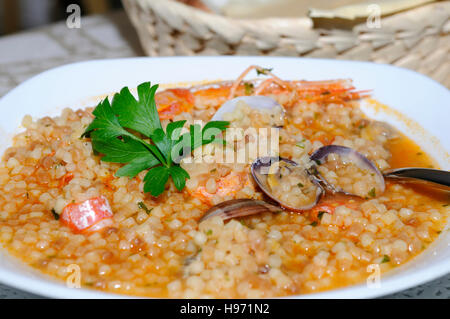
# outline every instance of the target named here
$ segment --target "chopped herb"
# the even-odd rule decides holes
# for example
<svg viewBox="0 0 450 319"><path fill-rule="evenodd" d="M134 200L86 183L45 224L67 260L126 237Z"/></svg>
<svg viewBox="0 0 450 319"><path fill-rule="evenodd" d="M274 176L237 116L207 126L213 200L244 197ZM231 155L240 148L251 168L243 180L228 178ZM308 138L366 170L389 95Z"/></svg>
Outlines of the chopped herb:
<svg viewBox="0 0 450 319"><path fill-rule="evenodd" d="M390 257L388 255L384 255L383 258L380 263L385 263L390 262Z"/></svg>
<svg viewBox="0 0 450 319"><path fill-rule="evenodd" d="M211 170L210 173L213 173L217 171L217 169L215 168Z"/></svg>
<svg viewBox="0 0 450 319"><path fill-rule="evenodd" d="M258 76L261 75L267 75L274 69L272 68L257 68L256 71Z"/></svg>
<svg viewBox="0 0 450 319"><path fill-rule="evenodd" d="M152 210L153 210L153 208L149 209L144 203L145 202L140 201L142 202L138 202L138 206L139 208L144 210L148 215L150 215Z"/></svg>
<svg viewBox="0 0 450 319"><path fill-rule="evenodd" d="M318 219L321 220L324 214L328 212L323 211L319 211L318 215Z"/></svg>
<svg viewBox="0 0 450 319"><path fill-rule="evenodd" d="M245 82L244 84L245 92L246 95L252 95L254 90L254 84L249 82Z"/></svg>
<svg viewBox="0 0 450 319"><path fill-rule="evenodd" d="M52 215L54 216L55 220L59 220L60 216L59 213L58 215L53 207L51 210Z"/></svg>
<svg viewBox="0 0 450 319"><path fill-rule="evenodd" d="M210 229L205 232L207 236L208 235L209 236L213 234L213 231Z"/></svg>
<svg viewBox="0 0 450 319"><path fill-rule="evenodd" d="M296 143L296 146L302 149L303 149L306 147L302 144L298 143L297 145Z"/></svg>
<svg viewBox="0 0 450 319"><path fill-rule="evenodd" d="M314 161L317 165L321 165L321 161L319 160L314 160Z"/></svg>
<svg viewBox="0 0 450 319"><path fill-rule="evenodd" d="M317 223L319 222L315 221L310 224L310 225L314 227L315 227L319 224Z"/></svg>
<svg viewBox="0 0 450 319"><path fill-rule="evenodd" d="M304 187L304 184L300 183L298 183L297 186L301 188Z"/></svg>
<svg viewBox="0 0 450 319"><path fill-rule="evenodd" d="M311 170L309 170L312 175L317 175L318 173L317 167L314 166L309 169ZM320 165L319 163L318 165Z"/></svg>
<svg viewBox="0 0 450 319"><path fill-rule="evenodd" d="M362 124L357 127L360 129L366 128L365 127L365 125L362 125Z"/></svg>
<svg viewBox="0 0 450 319"><path fill-rule="evenodd" d="M376 193L375 188L372 188L368 193L369 196L373 198L376 197Z"/></svg>
<svg viewBox="0 0 450 319"><path fill-rule="evenodd" d="M199 124L190 125L190 132L181 135L181 130L187 121L178 121L169 123L164 131L156 108L155 95L158 85L151 86L150 81L137 86L138 100L131 94L130 90L126 87L116 94L110 104L108 97L99 103L93 112L95 118L81 136L91 138L94 151L103 155L101 160L107 162L126 164L116 172L115 176L133 178L142 171L147 171L144 181L144 191L156 197L163 193L170 177L174 183L176 188L181 191L190 177L186 171L178 165L186 150L191 152L197 147L219 141L215 138L219 133L225 130L229 123L225 121L211 121L202 128Z"/></svg>

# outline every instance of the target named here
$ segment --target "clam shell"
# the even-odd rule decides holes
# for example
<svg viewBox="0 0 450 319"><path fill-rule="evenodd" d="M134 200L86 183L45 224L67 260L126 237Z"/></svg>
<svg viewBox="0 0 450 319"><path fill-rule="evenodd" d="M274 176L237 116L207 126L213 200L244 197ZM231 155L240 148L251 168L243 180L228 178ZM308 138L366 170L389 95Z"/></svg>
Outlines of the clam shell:
<svg viewBox="0 0 450 319"><path fill-rule="evenodd" d="M336 145L329 145L320 148L311 155L311 160L315 161L319 165L323 164L329 154L334 154L343 155L350 158L356 165L363 169L369 170L376 174L377 183L381 193L385 191L385 183L383 175L375 165L375 164L368 159L360 153L348 147ZM334 192L339 192L344 193L348 195L357 195L345 192L331 184L326 181L319 173L315 174L320 181L330 190Z"/></svg>
<svg viewBox="0 0 450 319"><path fill-rule="evenodd" d="M220 203L210 208L200 220L200 222L213 217L218 216L225 220L239 217L243 217L262 213L267 212L273 213L280 212L281 208L263 201L254 200L250 199L235 199Z"/></svg>
<svg viewBox="0 0 450 319"><path fill-rule="evenodd" d="M285 112L284 108L277 102L273 99L269 97L263 96L241 96L227 101L220 107L212 118L213 121L223 120L223 115L226 113L232 113L237 106L239 102L243 102L249 106L253 109L258 110L270 110L276 107L280 107L283 111L283 115Z"/></svg>
<svg viewBox="0 0 450 319"><path fill-rule="evenodd" d="M298 167L297 163L291 160L279 157L262 157L257 159L252 163L251 168L251 172L253 177L255 181L259 187L266 195L286 209L293 211L298 212L310 209L315 206L323 194L323 190L316 178L307 171L306 172L310 178L313 184L317 186L316 193L316 198L314 202L308 205L300 207L293 207L286 204L277 198L271 193L270 188L267 184L267 177L269 169L273 162L279 161L283 161L291 166Z"/></svg>

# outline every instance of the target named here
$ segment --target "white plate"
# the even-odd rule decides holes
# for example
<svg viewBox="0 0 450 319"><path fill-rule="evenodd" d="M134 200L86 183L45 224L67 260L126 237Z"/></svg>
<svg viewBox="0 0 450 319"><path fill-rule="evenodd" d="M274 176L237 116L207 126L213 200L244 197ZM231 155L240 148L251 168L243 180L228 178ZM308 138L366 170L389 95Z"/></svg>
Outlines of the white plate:
<svg viewBox="0 0 450 319"><path fill-rule="evenodd" d="M408 119L391 113L379 112L367 106L363 108L369 115L389 122L411 137L436 159L443 169L450 169L450 131L448 123L450 116L450 94L447 89L431 79L412 71L395 67L370 63L329 60L289 58L250 57L178 57L174 58L141 58L91 61L64 66L43 73L25 82L0 100L0 153L10 144L11 137L18 132L22 117L27 114L37 117L48 115L57 115L65 107L77 108L94 104L99 101L100 96L118 91L124 86L135 87L142 82L167 83L225 79L234 79L248 66L254 64L273 68L276 74L285 79L296 79L319 80L338 78L352 78L357 89L373 89L373 97L406 115ZM448 273L450 268L450 232L444 231L435 243L412 261L382 276L380 288L369 288L364 284L308 295L293 297L320 298L367 298L388 294L421 284ZM103 293L92 290L67 288L63 283L56 282L37 273L9 256L3 250L0 254L0 281L11 286L44 296L70 298L94 298L117 297L117 295ZM424 130L413 124L415 120Z"/></svg>

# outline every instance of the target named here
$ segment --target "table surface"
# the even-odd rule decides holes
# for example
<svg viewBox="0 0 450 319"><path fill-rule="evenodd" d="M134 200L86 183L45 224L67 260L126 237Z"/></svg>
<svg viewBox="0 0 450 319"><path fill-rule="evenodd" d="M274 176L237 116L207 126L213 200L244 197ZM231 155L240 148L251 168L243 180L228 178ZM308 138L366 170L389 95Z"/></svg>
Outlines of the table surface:
<svg viewBox="0 0 450 319"><path fill-rule="evenodd" d="M80 29L69 29L64 22L59 23L26 32L0 38L0 97L27 79L45 70L62 65L79 61L97 59L131 57L144 55L135 32L126 15L122 10L111 14L99 16L83 17ZM443 298L450 299L450 274L436 280L386 297L391 298ZM0 284L0 299L13 298L41 298L35 295Z"/></svg>

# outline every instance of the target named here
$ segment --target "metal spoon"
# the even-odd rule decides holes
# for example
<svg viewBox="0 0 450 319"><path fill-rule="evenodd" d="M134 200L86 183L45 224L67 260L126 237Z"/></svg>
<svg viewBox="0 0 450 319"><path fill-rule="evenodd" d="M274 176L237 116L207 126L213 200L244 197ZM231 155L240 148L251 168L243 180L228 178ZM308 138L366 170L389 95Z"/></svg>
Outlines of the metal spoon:
<svg viewBox="0 0 450 319"><path fill-rule="evenodd" d="M387 171L383 174L385 178L401 179L415 181L420 181L431 182L438 185L443 186L450 187L450 171L434 169L426 168L422 168L413 167L409 168L400 168Z"/></svg>

